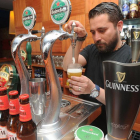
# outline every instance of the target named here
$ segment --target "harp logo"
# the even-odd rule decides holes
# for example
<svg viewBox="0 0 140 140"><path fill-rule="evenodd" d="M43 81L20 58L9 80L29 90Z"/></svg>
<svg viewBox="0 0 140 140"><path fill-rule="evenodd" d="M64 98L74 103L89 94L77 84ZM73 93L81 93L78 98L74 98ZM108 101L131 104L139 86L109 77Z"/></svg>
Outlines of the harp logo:
<svg viewBox="0 0 140 140"><path fill-rule="evenodd" d="M122 83L120 82L124 81L126 73L116 72L118 80L118 82Z"/></svg>
<svg viewBox="0 0 140 140"><path fill-rule="evenodd" d="M133 32L134 36L134 39L137 40L139 38L140 32L133 31L135 32Z"/></svg>

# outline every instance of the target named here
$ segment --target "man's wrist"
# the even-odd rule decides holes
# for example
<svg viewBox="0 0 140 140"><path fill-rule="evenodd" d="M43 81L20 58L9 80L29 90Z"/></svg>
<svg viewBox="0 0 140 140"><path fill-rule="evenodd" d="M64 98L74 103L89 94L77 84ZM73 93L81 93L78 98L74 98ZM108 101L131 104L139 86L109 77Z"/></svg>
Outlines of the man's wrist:
<svg viewBox="0 0 140 140"><path fill-rule="evenodd" d="M83 37L77 37L77 41L84 41L86 39L87 35L87 34Z"/></svg>
<svg viewBox="0 0 140 140"><path fill-rule="evenodd" d="M99 96L100 92L100 87L99 86L95 84L95 87L91 90L90 95L91 97L96 98Z"/></svg>

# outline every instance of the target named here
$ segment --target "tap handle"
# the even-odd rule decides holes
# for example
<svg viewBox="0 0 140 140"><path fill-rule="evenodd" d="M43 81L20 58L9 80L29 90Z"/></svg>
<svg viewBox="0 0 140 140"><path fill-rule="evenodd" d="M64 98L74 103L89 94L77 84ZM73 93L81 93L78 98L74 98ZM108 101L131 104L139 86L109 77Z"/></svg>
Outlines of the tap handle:
<svg viewBox="0 0 140 140"><path fill-rule="evenodd" d="M31 56L32 48L30 42L27 42L26 47L26 49L27 55L28 64L30 67L32 62L31 61Z"/></svg>
<svg viewBox="0 0 140 140"><path fill-rule="evenodd" d="M32 30L31 33L34 34L40 33L44 34L45 32L45 28L43 26L41 30Z"/></svg>
<svg viewBox="0 0 140 140"><path fill-rule="evenodd" d="M32 30L31 32L32 34L36 34L40 32L37 30Z"/></svg>
<svg viewBox="0 0 140 140"><path fill-rule="evenodd" d="M71 34L72 34L76 33L74 31L74 27L76 27L76 25L74 21L72 24L72 29Z"/></svg>
<svg viewBox="0 0 140 140"><path fill-rule="evenodd" d="M76 25L74 21L72 24L72 32L71 30L72 37L71 42L72 40L72 46L75 47L76 45L77 37L77 33L74 32L74 27L76 27Z"/></svg>

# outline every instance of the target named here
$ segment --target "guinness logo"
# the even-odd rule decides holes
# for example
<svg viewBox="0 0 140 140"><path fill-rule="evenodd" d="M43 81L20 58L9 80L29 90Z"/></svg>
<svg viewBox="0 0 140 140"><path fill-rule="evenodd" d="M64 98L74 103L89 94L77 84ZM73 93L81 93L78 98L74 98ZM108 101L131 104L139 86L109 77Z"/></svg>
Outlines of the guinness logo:
<svg viewBox="0 0 140 140"><path fill-rule="evenodd" d="M134 34L134 38L137 39L139 38L140 32L138 32L134 31L133 34Z"/></svg>
<svg viewBox="0 0 140 140"><path fill-rule="evenodd" d="M121 83L125 78L126 73L116 72L118 80L118 82L120 82Z"/></svg>

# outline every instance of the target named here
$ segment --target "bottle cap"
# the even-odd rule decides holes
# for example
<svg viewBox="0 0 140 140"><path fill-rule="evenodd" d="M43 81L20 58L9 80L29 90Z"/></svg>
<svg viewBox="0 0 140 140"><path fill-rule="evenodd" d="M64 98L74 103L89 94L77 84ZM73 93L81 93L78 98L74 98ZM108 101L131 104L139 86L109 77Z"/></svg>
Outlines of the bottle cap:
<svg viewBox="0 0 140 140"><path fill-rule="evenodd" d="M29 95L27 94L23 94L19 96L19 99L24 100L29 98Z"/></svg>
<svg viewBox="0 0 140 140"><path fill-rule="evenodd" d="M5 87L0 87L0 91L4 91L8 89Z"/></svg>
<svg viewBox="0 0 140 140"><path fill-rule="evenodd" d="M18 91L16 90L12 90L14 91L10 91L9 94L10 95L17 95L18 93Z"/></svg>

